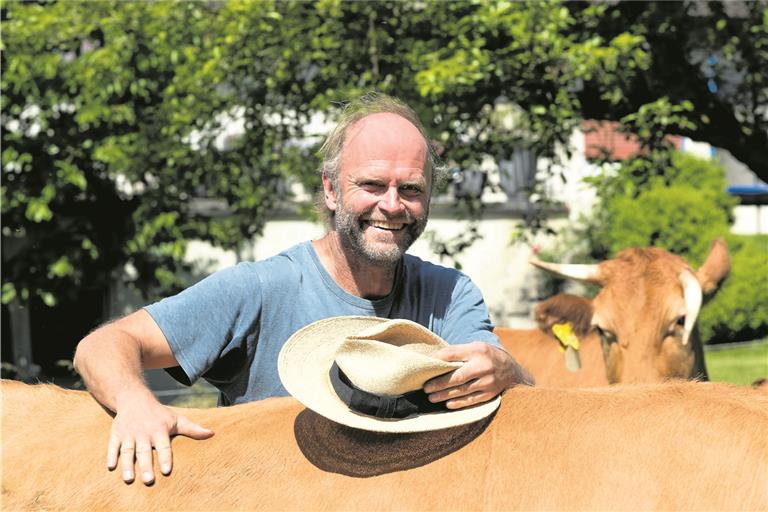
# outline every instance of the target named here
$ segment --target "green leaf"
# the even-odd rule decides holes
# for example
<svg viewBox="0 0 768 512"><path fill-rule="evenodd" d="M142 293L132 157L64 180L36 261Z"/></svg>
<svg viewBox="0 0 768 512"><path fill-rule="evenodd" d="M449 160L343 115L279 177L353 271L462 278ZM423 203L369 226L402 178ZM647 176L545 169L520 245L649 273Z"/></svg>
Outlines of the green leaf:
<svg viewBox="0 0 768 512"><path fill-rule="evenodd" d="M61 278L74 274L74 268L71 263L67 256L62 256L49 266L49 275Z"/></svg>
<svg viewBox="0 0 768 512"><path fill-rule="evenodd" d="M39 223L49 221L53 218L53 213L48 206L48 202L41 199L31 199L27 205L25 213L26 218L35 223Z"/></svg>
<svg viewBox="0 0 768 512"><path fill-rule="evenodd" d="M10 282L7 282L2 284L2 304L8 304L12 302L16 298L17 294L14 284Z"/></svg>
<svg viewBox="0 0 768 512"><path fill-rule="evenodd" d="M55 307L58 302L56 298L52 292L42 291L37 293L38 294L46 306L51 307Z"/></svg>

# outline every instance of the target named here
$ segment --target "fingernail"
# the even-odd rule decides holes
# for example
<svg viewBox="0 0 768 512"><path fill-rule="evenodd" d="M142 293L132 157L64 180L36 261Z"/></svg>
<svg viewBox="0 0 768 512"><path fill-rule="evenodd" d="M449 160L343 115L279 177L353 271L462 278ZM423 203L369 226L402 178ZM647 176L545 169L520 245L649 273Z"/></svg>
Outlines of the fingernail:
<svg viewBox="0 0 768 512"><path fill-rule="evenodd" d="M161 470L164 475L168 475L170 473L171 469L170 465L168 464L164 464L162 465L161 466Z"/></svg>
<svg viewBox="0 0 768 512"><path fill-rule="evenodd" d="M128 471L124 471L123 473L123 477L124 481L128 482L132 481L134 477L132 472Z"/></svg>
<svg viewBox="0 0 768 512"><path fill-rule="evenodd" d="M148 472L144 472L142 476L143 480L145 483L149 483L153 481L153 476L152 474Z"/></svg>

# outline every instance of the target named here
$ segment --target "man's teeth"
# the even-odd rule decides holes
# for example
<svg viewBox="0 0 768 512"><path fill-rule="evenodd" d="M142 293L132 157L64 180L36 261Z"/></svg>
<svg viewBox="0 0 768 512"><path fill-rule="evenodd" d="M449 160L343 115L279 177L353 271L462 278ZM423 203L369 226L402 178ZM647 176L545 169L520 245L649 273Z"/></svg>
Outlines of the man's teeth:
<svg viewBox="0 0 768 512"><path fill-rule="evenodd" d="M390 230L397 230L401 229L404 225L404 223L398 223L382 221L378 221L370 220L369 223L372 226L378 228Z"/></svg>

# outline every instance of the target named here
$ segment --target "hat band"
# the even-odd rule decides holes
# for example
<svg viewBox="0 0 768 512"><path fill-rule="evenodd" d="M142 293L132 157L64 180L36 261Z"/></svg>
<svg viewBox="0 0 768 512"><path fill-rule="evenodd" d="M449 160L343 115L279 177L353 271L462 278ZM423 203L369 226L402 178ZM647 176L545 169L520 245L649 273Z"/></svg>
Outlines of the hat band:
<svg viewBox="0 0 768 512"><path fill-rule="evenodd" d="M398 395L377 395L360 389L350 382L348 378L334 361L330 371L330 380L339 398L354 411L370 416L388 419L403 419L413 417L421 414L448 410L444 402L433 403L428 400L428 396L422 389Z"/></svg>

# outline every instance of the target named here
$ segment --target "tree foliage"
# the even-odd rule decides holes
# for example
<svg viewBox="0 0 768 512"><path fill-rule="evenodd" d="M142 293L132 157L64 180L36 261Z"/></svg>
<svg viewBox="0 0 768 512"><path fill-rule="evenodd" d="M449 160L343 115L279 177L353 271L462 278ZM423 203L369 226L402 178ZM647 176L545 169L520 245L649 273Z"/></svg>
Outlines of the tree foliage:
<svg viewBox="0 0 768 512"><path fill-rule="evenodd" d="M729 277L712 301L706 304L701 313L699 328L703 340L719 342L753 340L768 336L768 296L764 292L764 283L768 282L768 237L764 235L755 236L728 236L728 242L732 257L732 267Z"/></svg>
<svg viewBox="0 0 768 512"><path fill-rule="evenodd" d="M451 35L449 44L424 57L428 65L417 77L421 92L450 109L454 108L480 125L490 124L500 94L523 109L533 139L530 144L544 157L553 157L553 142L564 143L572 127L582 119L620 120L631 128L637 121L645 124L643 138L660 138L671 133L688 136L729 150L764 180L768 180L768 79L768 5L764 2L548 2L493 2L472 4L476 7L446 30ZM491 155L510 142L502 139Z"/></svg>
<svg viewBox="0 0 768 512"><path fill-rule="evenodd" d="M317 141L315 113L333 111L344 99L372 89L403 97L428 121L428 130L445 148L445 157L467 169L487 156L498 160L525 146L554 163L583 116L622 119L629 127L646 128L659 139L673 131L725 146L764 177L765 133L766 14L763 3L748 4L738 17L728 15L723 4L712 4L694 16L692 3L623 3L380 1L375 2L238 0L222 2L95 2L71 1L32 3L6 2L2 10L2 126L3 302L38 297L49 304L76 297L79 289L100 287L117 277L127 279L147 294L166 293L179 287L186 241L197 238L234 250L260 233L272 207L289 198L283 180L299 180L312 190L318 183L313 146ZM218 200L228 215L215 215L205 205ZM237 136L226 136L233 122L243 127ZM722 80L734 69L740 80L733 83Z"/></svg>
<svg viewBox="0 0 768 512"><path fill-rule="evenodd" d="M632 73L623 73L625 77L620 91L611 92L588 84L580 94L582 112L587 118L625 120L662 99L670 105L682 106L684 115L681 121L658 126L665 132L687 136L728 150L764 180L768 180L768 85L768 3L761 0L740 2L617 2L605 11L595 28L595 35L608 39L630 34L642 41L647 65L635 68ZM567 4L574 9L581 9L575 4Z"/></svg>
<svg viewBox="0 0 768 512"><path fill-rule="evenodd" d="M707 253L711 241L728 233L733 219L733 208L737 201L726 193L726 184L722 167L715 162L703 160L686 154L676 153L662 165L660 160L669 154L663 151L662 156L637 158L626 161L614 171L591 180L597 190L599 201L582 234L588 242L591 257L599 261L614 256L621 250L628 247L661 246L698 264ZM652 165L658 173L647 179L647 172L636 172Z"/></svg>
<svg viewBox="0 0 768 512"><path fill-rule="evenodd" d="M126 262L134 268L133 283L146 292L177 287L187 239L196 238L233 248L260 231L267 211L274 203L278 179L296 157L283 149L289 128L269 123L267 117L280 109L270 103L270 94L283 83L268 83L268 70L283 64L274 23L279 14L266 2L240 2L215 6L190 2L61 2L46 5L10 3L4 13L3 92L3 203L4 301L37 295L52 305L58 296L75 296L79 288L102 285L120 274ZM234 147L220 141L224 124L236 109L241 109L245 131ZM224 199L230 215L217 217L204 214L198 196ZM264 45L253 50L246 44L250 32L260 31Z"/></svg>

